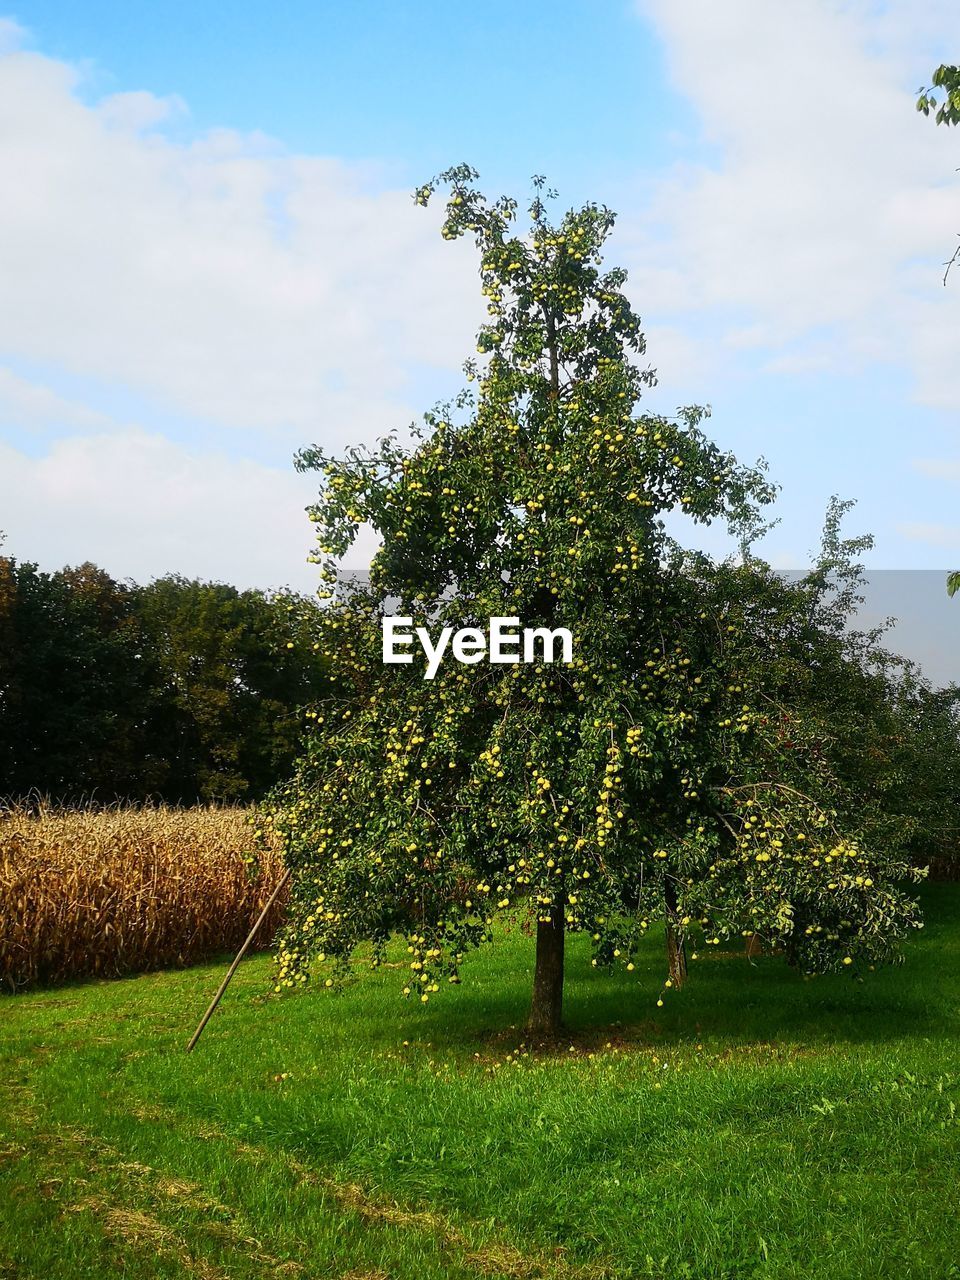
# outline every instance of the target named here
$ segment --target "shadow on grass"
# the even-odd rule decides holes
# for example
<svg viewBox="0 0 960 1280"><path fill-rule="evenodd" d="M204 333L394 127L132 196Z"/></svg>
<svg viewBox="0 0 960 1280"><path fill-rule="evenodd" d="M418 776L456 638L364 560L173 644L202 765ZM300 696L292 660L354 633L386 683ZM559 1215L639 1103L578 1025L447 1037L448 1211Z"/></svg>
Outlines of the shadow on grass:
<svg viewBox="0 0 960 1280"><path fill-rule="evenodd" d="M904 964L864 975L863 982L845 974L806 979L776 956L750 960L743 954L715 954L691 964L689 979L682 990L664 990L665 964L649 953L632 975L593 969L581 954L570 958L566 981L562 1048L593 1047L603 1039L642 1045L680 1046L705 1040L743 1046L777 1043L820 1048L833 1044L870 1045L916 1037L942 1039L956 1036L960 1020L957 1015L960 977L939 964L935 938L907 948ZM523 1041L529 989L514 981L498 988L486 982L481 996L469 999L470 978L467 974L455 998L402 1021L405 1035L450 1051L471 1042L508 1044Z"/></svg>
<svg viewBox="0 0 960 1280"><path fill-rule="evenodd" d="M870 1045L918 1037L940 1040L957 1035L960 1018L960 967L955 962L960 914L960 885L924 885L920 893L929 927L905 948L905 964L866 975L862 984L845 973L805 981L780 958L764 956L752 962L742 953L710 953L691 963L689 980L682 991L664 991L665 957L662 937L649 937L632 973L591 968L588 941L580 935L569 939L563 1049L603 1047L608 1040L640 1046L684 1047L705 1040L724 1047L779 1044L821 1049L833 1044ZM206 1044L241 1034L268 1042L291 1036L334 1045L353 1035L359 1048L377 1054L396 1049L404 1040L459 1054L522 1041L530 994L534 943L515 923L504 930L495 945L469 957L462 984L424 1008L398 998L403 976L397 968L362 972L338 994L315 988L274 998L265 956L245 961L206 1034ZM215 965L110 980L89 980L34 994L36 1012L93 1000L98 1014L118 1019L149 1015L156 1030L155 992L163 990L174 1005L162 1022L166 1030L179 1025L184 1041L195 1026L230 957L223 956ZM257 1005L255 1027L248 1022Z"/></svg>
<svg viewBox="0 0 960 1280"><path fill-rule="evenodd" d="M665 950L662 936L649 936L632 973L591 968L588 941L580 935L569 939L565 996L565 1047L592 1044L600 1037L627 1039L637 1044L682 1045L707 1039L730 1046L785 1044L822 1049L832 1044L867 1045L920 1037L938 1040L956 1036L960 1027L960 967L954 961L960 915L960 885L928 884L918 890L928 927L905 945L903 963L863 975L863 981L848 973L806 979L779 957L765 956L751 961L743 952L710 952L691 963L689 979L682 991L665 990ZM505 929L495 945L468 958L462 985L423 1009L395 999L390 985L398 975L382 975L382 1016L371 1026L366 978L331 1002L330 1020L366 1018L363 1040L374 1050L396 1047L398 1038L453 1052L487 1044L522 1041L531 989L534 943L515 922Z"/></svg>

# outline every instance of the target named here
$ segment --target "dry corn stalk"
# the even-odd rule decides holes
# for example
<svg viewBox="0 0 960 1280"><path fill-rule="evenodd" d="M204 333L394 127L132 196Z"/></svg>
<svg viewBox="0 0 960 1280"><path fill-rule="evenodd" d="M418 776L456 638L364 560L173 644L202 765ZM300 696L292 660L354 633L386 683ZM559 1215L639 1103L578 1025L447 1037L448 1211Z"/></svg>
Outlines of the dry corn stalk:
<svg viewBox="0 0 960 1280"><path fill-rule="evenodd" d="M193 962L238 948L284 872L280 856L272 853L261 861L262 873L252 878L245 855L252 843L246 810L231 808L148 808L41 810L38 816L21 809L0 810L0 987L11 989L90 976L115 976ZM285 908L282 894L258 935L258 945L268 946Z"/></svg>

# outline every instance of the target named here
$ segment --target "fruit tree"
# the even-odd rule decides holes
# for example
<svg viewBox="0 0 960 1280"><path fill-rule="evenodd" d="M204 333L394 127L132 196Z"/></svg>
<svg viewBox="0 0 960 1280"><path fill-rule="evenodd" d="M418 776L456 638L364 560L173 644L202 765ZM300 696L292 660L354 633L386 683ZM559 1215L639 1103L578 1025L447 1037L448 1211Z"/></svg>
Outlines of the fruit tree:
<svg viewBox="0 0 960 1280"><path fill-rule="evenodd" d="M338 457L306 448L298 465L322 473L323 489L312 511L329 598L318 643L327 652L336 693L310 712L310 731L295 776L275 794L267 817L281 834L294 875L290 919L279 948L279 987L303 981L315 961L326 965L328 985L358 956L377 965L396 932L406 937L409 966L401 990L420 1003L456 982L469 950L489 938L497 912L524 912L537 935L529 1032L547 1038L560 1029L565 935L586 932L596 965L632 968L645 931L666 925L669 954L659 1001L685 977L685 950L757 934L805 971L868 967L887 959L915 917L913 903L893 882L909 870L888 850L863 847L855 829L837 827L834 782L799 749L804 726L782 723L763 691L765 652L752 642L750 604L736 599L736 577L670 535L665 517L683 512L691 524L725 519L734 531L753 528L774 494L761 466L745 467L703 434L701 408L684 408L671 418L637 410L652 374L637 363L645 348L639 320L623 292L625 272L602 269L601 250L615 219L609 210L591 203L551 222L542 179L536 178L528 232L518 233L516 201L484 199L470 167L460 165L415 192L419 205L448 189L443 237L475 236L488 312L461 396L427 415L405 444L394 437ZM402 615L434 636L442 626L487 628L491 617L516 619L522 627L570 630L573 661L488 662L479 654L443 661L429 680L423 662L383 663L383 615ZM335 565L365 523L381 538L368 580L338 582Z"/></svg>

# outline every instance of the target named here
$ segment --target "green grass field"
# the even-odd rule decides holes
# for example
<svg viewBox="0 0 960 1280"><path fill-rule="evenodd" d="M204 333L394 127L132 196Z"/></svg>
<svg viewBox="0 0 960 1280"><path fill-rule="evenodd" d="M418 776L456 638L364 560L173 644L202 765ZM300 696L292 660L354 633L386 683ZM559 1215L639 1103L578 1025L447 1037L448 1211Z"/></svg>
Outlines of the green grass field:
<svg viewBox="0 0 960 1280"><path fill-rule="evenodd" d="M571 1035L555 1054L527 1054L519 1033L528 997L532 943L516 929L469 962L463 984L424 1008L400 1000L397 969L367 972L340 994L316 988L274 998L265 955L245 963L193 1055L182 1048L222 973L221 964L0 999L0 1276L71 1280L75 1277L324 1277L411 1280L475 1276L777 1278L915 1277L924 1280L960 1276L960 885L926 887L927 929L908 950L906 965L858 985L845 976L804 983L778 960L721 954L696 962L688 988L657 1009L662 954L653 940L638 972L611 977L591 969L579 942L572 943L566 996Z"/></svg>

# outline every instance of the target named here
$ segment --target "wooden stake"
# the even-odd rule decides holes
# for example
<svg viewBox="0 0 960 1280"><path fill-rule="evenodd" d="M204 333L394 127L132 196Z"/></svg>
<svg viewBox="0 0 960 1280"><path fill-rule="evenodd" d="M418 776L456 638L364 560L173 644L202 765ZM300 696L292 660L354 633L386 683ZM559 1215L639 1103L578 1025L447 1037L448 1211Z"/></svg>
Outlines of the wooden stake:
<svg viewBox="0 0 960 1280"><path fill-rule="evenodd" d="M186 1047L186 1053L192 1051L226 990L235 972L263 922L282 890L289 881L292 873L288 868L271 895L229 968L210 1004Z"/></svg>

